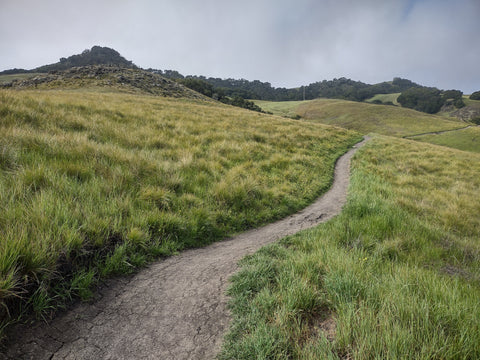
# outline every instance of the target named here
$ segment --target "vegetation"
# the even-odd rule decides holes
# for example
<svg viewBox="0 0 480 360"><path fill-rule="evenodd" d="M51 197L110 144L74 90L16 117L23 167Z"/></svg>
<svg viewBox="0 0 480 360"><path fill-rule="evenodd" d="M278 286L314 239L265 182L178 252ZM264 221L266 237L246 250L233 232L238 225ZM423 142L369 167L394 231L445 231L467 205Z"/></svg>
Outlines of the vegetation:
<svg viewBox="0 0 480 360"><path fill-rule="evenodd" d="M53 64L41 66L31 70L19 69L14 69L6 70L0 73L4 75L24 73L32 72L35 73L45 73L53 71L57 71L66 70L75 67L95 65L109 65L126 67L131 68L137 68L132 62L127 60L123 57L115 50L107 47L93 46L90 50L86 49L81 54L73 55L67 58L60 58L59 62Z"/></svg>
<svg viewBox="0 0 480 360"><path fill-rule="evenodd" d="M176 80L183 85L202 94L206 96L214 99L226 104L247 109L252 111L263 112L263 110L253 102L245 99L239 96L234 96L233 98L225 96L223 90L221 89L214 88L214 86L206 81L201 79L188 77Z"/></svg>
<svg viewBox="0 0 480 360"><path fill-rule="evenodd" d="M268 101L256 100L253 102L266 111L276 115L291 118L296 118L300 116L297 112L297 109L300 105L309 103L312 100L300 101Z"/></svg>
<svg viewBox="0 0 480 360"><path fill-rule="evenodd" d="M477 200L480 195L480 155L401 139L377 137L358 152L353 161L352 179L347 203L342 213L332 221L283 240L279 243L266 247L243 260L241 272L234 276L229 293L232 297L230 305L234 320L220 359L474 359L480 357L480 245L480 206Z"/></svg>
<svg viewBox="0 0 480 360"><path fill-rule="evenodd" d="M414 140L445 146L461 150L475 152L480 153L480 127L471 127L466 129L438 134L431 134L419 136L414 138Z"/></svg>
<svg viewBox="0 0 480 360"><path fill-rule="evenodd" d="M315 99L321 97L343 99L355 101L363 101L377 94L384 94L399 93L412 87L419 87L420 85L414 83L409 80L398 78L394 78L392 82L383 82L375 85L371 85L349 79L342 78L312 83L308 85L290 89L284 88L276 88L267 82L262 82L258 80L250 81L243 79L233 79L207 78L203 76L194 76L190 75L186 77L177 71L148 69L152 72L157 73L168 78L180 80L185 79L191 79L203 81L213 86L218 91L226 96L269 101L295 101Z"/></svg>
<svg viewBox="0 0 480 360"><path fill-rule="evenodd" d="M299 115L303 119L355 130L365 134L374 132L381 134L396 136L405 136L434 131L448 130L465 127L464 123L439 116L425 114L409 109L390 106L379 106L371 104L340 100L319 99L305 102L256 102L265 110L281 116L286 113Z"/></svg>
<svg viewBox="0 0 480 360"><path fill-rule="evenodd" d="M402 106L431 114L439 112L442 106L446 104L448 99L456 108L461 108L465 106L462 98L463 94L460 90L449 90L443 92L435 88L419 87L409 89L401 93L397 100Z"/></svg>
<svg viewBox="0 0 480 360"><path fill-rule="evenodd" d="M29 73L22 73L8 74L0 75L0 85L6 84L16 80L23 80L31 78L36 76L40 74L38 73L33 73L27 72Z"/></svg>
<svg viewBox="0 0 480 360"><path fill-rule="evenodd" d="M469 99L474 100L480 100L480 91L475 91L477 92L472 93L469 98Z"/></svg>
<svg viewBox="0 0 480 360"><path fill-rule="evenodd" d="M400 105L397 100L397 99L400 94L401 93L393 93L391 94L377 94L374 96L370 98L365 100L366 102L377 103L387 105Z"/></svg>
<svg viewBox="0 0 480 360"><path fill-rule="evenodd" d="M112 92L77 90L0 91L0 238L0 328L23 311L34 310L39 316L55 308L72 297L88 298L98 278L120 273L127 273L156 257L172 254L184 248L201 246L229 235L282 217L303 207L326 190L331 182L335 160L360 138L357 133L245 111L211 101L168 98Z"/></svg>

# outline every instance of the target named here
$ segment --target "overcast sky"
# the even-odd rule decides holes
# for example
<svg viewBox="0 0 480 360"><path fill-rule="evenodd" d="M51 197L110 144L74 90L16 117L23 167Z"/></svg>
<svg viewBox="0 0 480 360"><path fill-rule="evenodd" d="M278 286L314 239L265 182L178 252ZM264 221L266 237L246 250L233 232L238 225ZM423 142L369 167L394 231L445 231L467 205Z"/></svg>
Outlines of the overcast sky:
<svg viewBox="0 0 480 360"><path fill-rule="evenodd" d="M177 70L183 74L268 81L274 86L295 87L326 79L345 77L369 83L387 81L399 76L426 85L446 89L459 89L467 93L480 89L480 0L74 0L0 0L0 71L16 67L29 69L42 65L57 62L59 58L77 54L96 45L112 47L140 67Z"/></svg>

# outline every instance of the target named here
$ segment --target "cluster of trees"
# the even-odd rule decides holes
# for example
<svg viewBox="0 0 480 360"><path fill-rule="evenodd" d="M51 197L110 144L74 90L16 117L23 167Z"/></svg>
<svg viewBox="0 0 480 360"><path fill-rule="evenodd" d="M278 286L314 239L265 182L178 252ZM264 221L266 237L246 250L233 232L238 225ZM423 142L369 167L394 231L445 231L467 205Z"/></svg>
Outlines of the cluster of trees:
<svg viewBox="0 0 480 360"><path fill-rule="evenodd" d="M199 78L187 77L188 78L183 77L176 80L179 82L189 88L194 90L206 96L222 102L226 104L244 108L255 111L262 112L264 111L252 101L247 100L243 97L238 95L226 95L224 90L221 88L216 88L210 83L206 81Z"/></svg>
<svg viewBox="0 0 480 360"><path fill-rule="evenodd" d="M262 82L258 80L250 81L243 79L224 79L200 76L184 76L177 71L169 70L159 70L149 69L147 70L175 80L180 80L193 79L202 81L212 85L218 92L230 97L241 97L245 99L253 99L273 101L304 100L309 100L321 97L330 98L336 98L355 101L362 101L380 93L385 94L394 93L398 93L413 87L420 87L420 85L414 83L409 80L398 78L394 78L392 82L383 82L378 84L372 85L342 77L342 78L312 83L306 86L295 88L276 88L267 82Z"/></svg>
<svg viewBox="0 0 480 360"><path fill-rule="evenodd" d="M422 87L408 89L401 93L397 100L403 107L411 108L415 110L432 114L436 113L446 104L450 104L458 108L464 107L465 105L462 98L463 94L460 90L452 90L442 91L436 88Z"/></svg>
<svg viewBox="0 0 480 360"><path fill-rule="evenodd" d="M132 62L127 60L123 57L115 50L107 47L93 46L90 50L86 49L80 54L71 56L67 58L62 57L58 63L42 66L31 71L38 72L46 72L58 70L65 70L74 67L92 65L111 65L129 67L136 67Z"/></svg>
<svg viewBox="0 0 480 360"><path fill-rule="evenodd" d="M475 91L477 92L473 92L470 96L469 99L474 100L480 100L480 91Z"/></svg>

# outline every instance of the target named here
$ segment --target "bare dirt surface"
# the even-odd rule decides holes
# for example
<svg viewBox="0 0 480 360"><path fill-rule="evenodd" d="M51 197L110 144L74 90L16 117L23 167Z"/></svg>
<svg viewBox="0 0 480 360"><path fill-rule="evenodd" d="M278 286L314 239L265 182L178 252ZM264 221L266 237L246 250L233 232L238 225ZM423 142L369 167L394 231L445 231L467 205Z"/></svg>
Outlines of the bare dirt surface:
<svg viewBox="0 0 480 360"><path fill-rule="evenodd" d="M229 277L237 271L237 262L246 255L252 253L267 244L330 219L340 212L345 201L349 182L349 167L351 156L367 140L363 140L336 161L335 179L331 189L314 203L300 212L287 218L261 228L247 232L204 248L190 250L151 265L135 275L111 280L99 292L94 303L81 303L47 323L37 323L30 327L18 326L9 334L9 341L1 351L0 359L175 359L213 359L220 349L221 343L229 324L226 291Z"/></svg>

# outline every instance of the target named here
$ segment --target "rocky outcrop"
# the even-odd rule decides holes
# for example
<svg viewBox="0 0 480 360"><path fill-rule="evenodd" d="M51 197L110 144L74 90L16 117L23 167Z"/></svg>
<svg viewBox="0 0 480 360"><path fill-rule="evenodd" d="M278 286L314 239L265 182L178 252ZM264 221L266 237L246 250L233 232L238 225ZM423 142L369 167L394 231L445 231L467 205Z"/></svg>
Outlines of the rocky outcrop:
<svg viewBox="0 0 480 360"><path fill-rule="evenodd" d="M464 121L468 122L472 121L477 122L480 118L480 108L471 106L467 106L460 109L453 111L450 115L458 118Z"/></svg>
<svg viewBox="0 0 480 360"><path fill-rule="evenodd" d="M0 86L4 88L25 89L84 88L97 87L111 88L114 90L137 93L143 93L168 97L203 99L208 99L208 98L172 80L163 77L157 74L152 73L136 68L130 68L114 66L97 65L77 67L62 71L54 71L23 80L16 80Z"/></svg>

